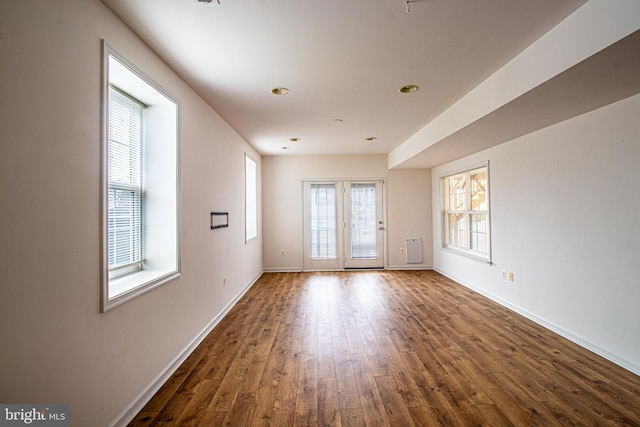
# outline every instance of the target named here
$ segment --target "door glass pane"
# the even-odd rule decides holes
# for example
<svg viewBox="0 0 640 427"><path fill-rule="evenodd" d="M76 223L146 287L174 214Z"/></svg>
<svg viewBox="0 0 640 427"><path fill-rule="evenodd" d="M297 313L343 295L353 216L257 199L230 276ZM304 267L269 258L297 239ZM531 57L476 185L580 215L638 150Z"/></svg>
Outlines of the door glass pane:
<svg viewBox="0 0 640 427"><path fill-rule="evenodd" d="M337 225L336 214L337 210L336 203L336 189L334 184L311 184L310 189L310 232L311 258L318 259L335 259L337 256Z"/></svg>
<svg viewBox="0 0 640 427"><path fill-rule="evenodd" d="M360 259L369 258L377 258L377 214L376 187L374 183L364 184L354 184L351 185L351 194L350 213L351 223L350 225L351 257Z"/></svg>

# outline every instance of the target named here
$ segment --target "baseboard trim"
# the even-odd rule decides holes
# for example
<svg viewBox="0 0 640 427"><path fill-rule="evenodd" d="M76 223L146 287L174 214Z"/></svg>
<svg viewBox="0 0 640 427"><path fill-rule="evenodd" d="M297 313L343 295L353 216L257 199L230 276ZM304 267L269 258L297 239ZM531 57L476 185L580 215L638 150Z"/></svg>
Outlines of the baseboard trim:
<svg viewBox="0 0 640 427"><path fill-rule="evenodd" d="M386 270L433 270L433 266L429 265L419 264L404 264L400 265L391 265L386 267Z"/></svg>
<svg viewBox="0 0 640 427"><path fill-rule="evenodd" d="M384 270L432 270L433 266L429 265L419 264L405 264L401 265L395 265L387 266ZM287 268L265 268L263 272L267 273L297 272L303 272L304 270L298 267L291 267ZM338 269L336 270L316 270L319 271L359 271L360 269ZM362 269L363 271L367 269ZM309 271L313 270L306 270Z"/></svg>
<svg viewBox="0 0 640 427"><path fill-rule="evenodd" d="M470 283L466 282L439 269L435 268L434 270L446 277L482 295L503 306L512 310L534 322L596 354L637 375L640 375L640 366L617 355L612 353L593 343L578 336L556 324L538 316L497 296L486 291Z"/></svg>
<svg viewBox="0 0 640 427"><path fill-rule="evenodd" d="M227 305L218 315L214 317L200 333L150 382L141 392L108 426L113 427L127 426L157 392L161 387L205 338L229 312L242 297L257 281L262 276L263 270L258 275L253 278Z"/></svg>

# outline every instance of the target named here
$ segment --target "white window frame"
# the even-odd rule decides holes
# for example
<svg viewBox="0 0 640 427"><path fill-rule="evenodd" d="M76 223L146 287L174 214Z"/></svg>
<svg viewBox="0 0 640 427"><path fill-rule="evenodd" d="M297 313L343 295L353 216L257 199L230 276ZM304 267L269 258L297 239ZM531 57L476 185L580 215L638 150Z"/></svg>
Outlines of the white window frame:
<svg viewBox="0 0 640 427"><path fill-rule="evenodd" d="M257 162L247 153L245 153L245 244L258 238L258 234L258 172Z"/></svg>
<svg viewBox="0 0 640 427"><path fill-rule="evenodd" d="M487 161L448 173L440 177L442 212L441 218L442 226L442 248L449 251L478 260L490 263L492 262L491 245L490 185L490 179L489 162ZM487 178L486 199L486 209L473 209L471 201L472 196L471 191L470 174L482 168L486 169ZM486 235L487 253L471 249L472 234L471 219L473 215L486 215ZM460 210L451 209L449 205L450 179L461 174L466 181L466 192L464 193L466 209ZM450 243L449 226L449 214L458 214L463 215L466 226L466 234L465 245L461 247Z"/></svg>
<svg viewBox="0 0 640 427"><path fill-rule="evenodd" d="M179 103L103 40L103 54L101 154L101 295L101 311L105 312L176 278L180 275L180 218L179 147ZM143 113L142 244L144 253L133 267L109 271L109 205L108 201L109 181L109 120L110 86L145 105Z"/></svg>

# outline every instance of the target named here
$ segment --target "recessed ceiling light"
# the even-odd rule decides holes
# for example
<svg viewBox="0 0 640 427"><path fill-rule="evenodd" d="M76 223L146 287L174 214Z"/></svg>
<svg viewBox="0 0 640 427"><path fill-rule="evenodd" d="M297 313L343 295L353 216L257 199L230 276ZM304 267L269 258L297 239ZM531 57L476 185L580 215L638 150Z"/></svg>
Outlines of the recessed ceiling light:
<svg viewBox="0 0 640 427"><path fill-rule="evenodd" d="M302 139L297 137L293 137L289 139L290 141L294 142L298 142Z"/></svg>
<svg viewBox="0 0 640 427"><path fill-rule="evenodd" d="M371 136L373 137L368 137L367 136L366 141L374 141L378 139L379 138L375 137Z"/></svg>
<svg viewBox="0 0 640 427"><path fill-rule="evenodd" d="M287 146L282 146L281 149L284 150L289 150L289 147Z"/></svg>
<svg viewBox="0 0 640 427"><path fill-rule="evenodd" d="M343 121L343 119L337 118L336 118L332 120L336 123L342 123Z"/></svg>
<svg viewBox="0 0 640 427"><path fill-rule="evenodd" d="M411 93L415 92L419 90L419 86L418 86L414 84L409 84L411 85L406 85L400 88L399 91L399 92L404 93Z"/></svg>
<svg viewBox="0 0 640 427"><path fill-rule="evenodd" d="M288 88L282 87L277 87L273 89L272 90L271 92L276 95L286 95L290 93L290 91Z"/></svg>

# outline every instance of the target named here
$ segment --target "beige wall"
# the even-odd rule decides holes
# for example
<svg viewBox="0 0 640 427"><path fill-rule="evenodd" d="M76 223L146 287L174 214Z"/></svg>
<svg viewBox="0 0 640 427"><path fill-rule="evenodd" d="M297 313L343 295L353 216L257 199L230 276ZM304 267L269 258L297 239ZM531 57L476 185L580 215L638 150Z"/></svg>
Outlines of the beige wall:
<svg viewBox="0 0 640 427"><path fill-rule="evenodd" d="M0 340L0 403L69 403L72 426L105 426L118 418L185 349L262 271L262 241L244 244L244 152L248 150L261 168L261 157L204 102L97 0L3 0L0 4L0 191L4 206L0 210ZM99 212L101 43L102 38L180 101L182 277L103 314L99 313ZM215 210L230 211L230 228L210 231L209 213Z"/></svg>
<svg viewBox="0 0 640 427"><path fill-rule="evenodd" d="M542 321L638 372L640 348L637 331L639 291L635 269L639 253L640 229L632 214L638 212L640 142L637 118L640 100L636 97L433 170L387 170L386 156L268 157L263 159L202 100L97 0L2 0L0 4L0 191L0 222L0 403L69 403L73 426L102 426L127 417L161 377L254 279L265 270L302 269L301 180L305 178L385 178L387 217L387 265L391 268L407 268L400 250L406 237L423 237L424 267L431 266ZM182 277L106 313L99 314L99 168L101 44L102 38L180 101ZM456 257L440 249L438 177L450 169L487 158L491 161L494 266ZM262 239L244 244L243 155L247 150L257 159L263 194ZM209 230L210 211L230 211L230 228ZM499 277L502 268L515 272L516 281L512 286Z"/></svg>
<svg viewBox="0 0 640 427"><path fill-rule="evenodd" d="M392 268L419 268L430 267L432 263L431 229L430 170L388 170L386 166L386 155L369 155L367 156L283 156L263 158L263 241L264 269L273 271L288 270L298 271L303 268L302 245L302 179L323 179L384 178L386 185L387 239L387 267ZM405 238L423 237L423 261L421 265L405 263L405 256L400 253L400 247L404 247Z"/></svg>

